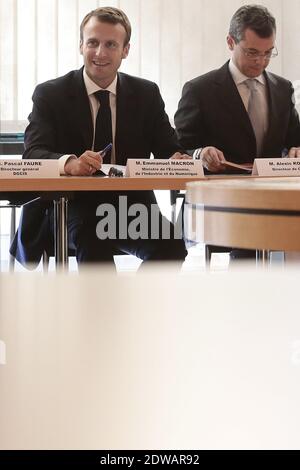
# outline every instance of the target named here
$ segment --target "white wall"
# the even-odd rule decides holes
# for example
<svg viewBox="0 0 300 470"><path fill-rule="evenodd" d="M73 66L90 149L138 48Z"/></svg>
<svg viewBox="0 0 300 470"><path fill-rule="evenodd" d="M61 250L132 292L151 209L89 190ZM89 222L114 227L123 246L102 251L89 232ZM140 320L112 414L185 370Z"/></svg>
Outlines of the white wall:
<svg viewBox="0 0 300 470"><path fill-rule="evenodd" d="M245 2L237 0L117 0L113 1L81 0L0 0L0 108L1 130L16 128L16 121L24 121L31 109L31 95L36 84L64 73L81 65L81 58L78 52L79 34L79 25L85 13L98 6L110 5L122 8L128 15L132 23L133 31L130 54L123 64L123 71L156 81L160 86L167 110L171 118L176 110L182 87L186 80L222 65L229 56L225 40L231 16L238 7L251 1ZM270 0L259 2L269 8L276 18L278 27L277 42L279 55L270 66L270 70L280 74L293 81L300 79L300 30L299 26L300 8L300 0ZM20 129L24 128L24 122L19 122Z"/></svg>

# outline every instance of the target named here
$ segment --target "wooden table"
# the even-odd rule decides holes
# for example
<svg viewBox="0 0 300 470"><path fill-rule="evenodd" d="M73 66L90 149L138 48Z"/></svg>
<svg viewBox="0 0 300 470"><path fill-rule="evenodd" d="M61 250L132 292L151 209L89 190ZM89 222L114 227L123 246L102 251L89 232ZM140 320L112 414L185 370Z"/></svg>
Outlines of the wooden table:
<svg viewBox="0 0 300 470"><path fill-rule="evenodd" d="M220 246L231 246L248 249L265 250L300 251L300 178L251 178L246 180L217 181L188 183L186 197L188 212L187 236L192 240Z"/></svg>
<svg viewBox="0 0 300 470"><path fill-rule="evenodd" d="M55 256L56 266L67 269L68 261L67 219L67 212L68 200L74 192L95 191L123 191L146 190L178 190L185 189L187 182L195 180L194 178L139 178L77 177L62 176L57 178L0 179L0 198L4 199L8 199L10 193L34 193L35 197L48 195L46 197L53 199L54 207L55 234L54 238L55 242Z"/></svg>
<svg viewBox="0 0 300 470"><path fill-rule="evenodd" d="M195 181L195 178L129 178L125 177L121 178L81 177L61 176L58 178L48 178L8 179L0 179L0 192L36 191L41 192L58 192L58 193L78 191L103 191L158 190L162 190L185 189L187 182Z"/></svg>
<svg viewBox="0 0 300 470"><path fill-rule="evenodd" d="M51 198L54 204L54 211L55 231L54 235L55 245L54 249L56 266L67 269L68 263L67 217L67 211L68 201L74 192L95 191L124 191L147 190L185 190L187 183L206 180L239 179L249 178L249 176L240 175L216 175L203 178L157 178L135 178L81 177L61 176L57 178L27 178L22 179L8 178L0 180L0 199L8 199L8 193L34 193L35 196Z"/></svg>

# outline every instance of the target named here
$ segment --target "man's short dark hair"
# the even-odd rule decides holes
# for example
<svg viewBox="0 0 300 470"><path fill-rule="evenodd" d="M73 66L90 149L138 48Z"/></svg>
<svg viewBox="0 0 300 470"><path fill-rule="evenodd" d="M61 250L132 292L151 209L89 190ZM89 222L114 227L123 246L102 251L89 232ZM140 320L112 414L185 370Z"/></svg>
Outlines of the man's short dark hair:
<svg viewBox="0 0 300 470"><path fill-rule="evenodd" d="M100 7L88 13L83 19L80 26L80 41L83 42L83 33L84 27L91 17L95 17L101 22L113 24L120 24L125 28L126 34L124 45L125 47L129 43L131 35L131 25L127 16L123 11L117 8L113 7Z"/></svg>
<svg viewBox="0 0 300 470"><path fill-rule="evenodd" d="M275 19L271 13L264 7L260 5L246 5L241 7L236 11L231 20L230 25L229 33L237 44L244 38L245 29L249 29L255 32L259 37L263 38L267 38L272 36L276 31L276 23Z"/></svg>

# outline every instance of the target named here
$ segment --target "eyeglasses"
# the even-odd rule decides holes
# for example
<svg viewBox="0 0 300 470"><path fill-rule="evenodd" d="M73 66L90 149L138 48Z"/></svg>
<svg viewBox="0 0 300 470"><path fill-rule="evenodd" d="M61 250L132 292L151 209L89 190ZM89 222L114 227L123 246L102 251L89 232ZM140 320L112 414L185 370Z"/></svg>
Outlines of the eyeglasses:
<svg viewBox="0 0 300 470"><path fill-rule="evenodd" d="M239 44L238 44L242 50L246 57L247 57L252 60L255 60L261 57L262 57L266 60L268 60L276 57L277 55L278 57L278 51L276 47L273 49L269 51L260 53L260 52L250 49L244 48Z"/></svg>

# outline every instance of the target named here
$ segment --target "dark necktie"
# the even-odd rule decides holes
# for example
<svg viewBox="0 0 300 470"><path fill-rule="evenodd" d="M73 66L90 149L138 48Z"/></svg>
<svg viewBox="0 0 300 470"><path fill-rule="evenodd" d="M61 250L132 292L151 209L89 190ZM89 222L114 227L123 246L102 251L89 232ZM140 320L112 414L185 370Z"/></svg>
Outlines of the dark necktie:
<svg viewBox="0 0 300 470"><path fill-rule="evenodd" d="M112 127L111 112L109 100L109 91L101 90L94 93L100 104L99 110L97 115L95 128L95 132L94 151L100 151L104 149L108 144L112 143ZM104 158L105 163L110 163L111 156L111 152L107 152Z"/></svg>

